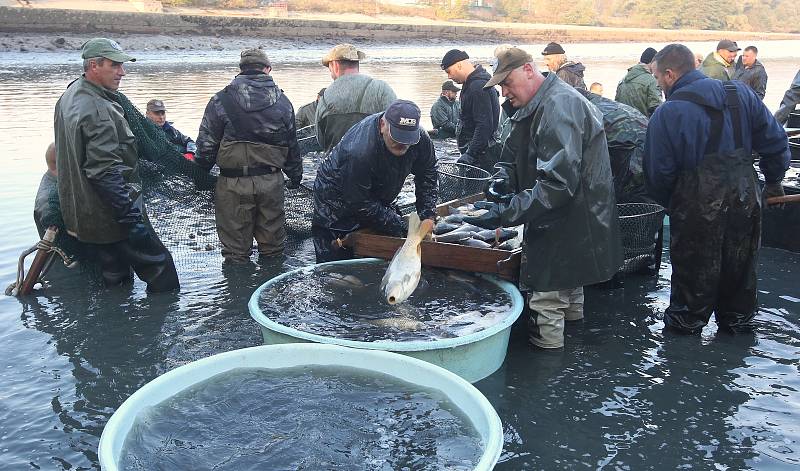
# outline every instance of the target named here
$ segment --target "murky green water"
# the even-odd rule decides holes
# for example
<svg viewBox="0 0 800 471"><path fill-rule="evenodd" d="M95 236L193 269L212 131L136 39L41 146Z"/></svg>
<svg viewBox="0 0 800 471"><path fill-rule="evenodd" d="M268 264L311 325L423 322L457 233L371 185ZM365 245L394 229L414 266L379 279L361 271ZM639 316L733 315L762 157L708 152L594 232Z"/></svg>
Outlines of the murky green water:
<svg viewBox="0 0 800 471"><path fill-rule="evenodd" d="M751 337L730 337L709 326L700 338L664 337L660 315L668 301L669 265L663 265L659 279L630 277L622 290L587 290L585 322L567 325L567 346L563 352L543 353L529 349L523 322L513 329L507 361L499 371L477 384L497 410L505 426L506 448L497 469L787 469L800 463L800 255L764 248L760 256L758 333ZM247 313L246 303L255 288L277 274L313 262L313 249L308 241L281 258L222 270L218 252L200 252L187 262L179 262L182 291L175 295L146 296L143 284L100 292L80 277L57 275L47 293L24 300L0 296L0 469L97 469L97 444L103 427L114 410L139 387L160 374L184 363L219 352L261 344L259 329ZM1 54L0 63L0 149L4 166L0 176L0 282L5 286L13 281L17 255L37 240L31 215L34 195L44 167L44 151L52 136L52 109L60 93L79 72L78 57L50 54L36 55ZM234 60L223 64L221 52L180 57L143 55L123 80L122 90L142 106L152 97L163 98L178 129L194 135L207 99L232 78ZM382 49L402 63L376 60L364 70L389 82L401 97L415 99L426 114L444 78L437 64L448 45ZM305 102L330 79L317 62L320 51L276 51L275 78L297 106ZM615 83L646 44L581 46L588 80ZM798 66L798 42L779 44L780 59L769 59L770 43L757 43L770 78L766 103L773 108ZM468 48L485 63L493 46Z"/></svg>
<svg viewBox="0 0 800 471"><path fill-rule="evenodd" d="M417 288L405 302L389 306L380 287L381 280L388 267L388 261L350 265L329 265L322 267L305 269L278 280L260 294L259 304L264 316L277 323L308 333L334 338L368 342L379 341L432 341L465 336L484 330L505 320L511 313L511 297L495 283L466 273L424 268Z"/></svg>
<svg viewBox="0 0 800 471"><path fill-rule="evenodd" d="M482 440L468 418L441 391L419 387L386 375L352 368L310 366L271 370L254 368L242 368L218 375L189 388L138 415L123 447L119 469L134 471L230 469L243 470L257 469L426 470L471 470L480 459L483 447Z"/></svg>

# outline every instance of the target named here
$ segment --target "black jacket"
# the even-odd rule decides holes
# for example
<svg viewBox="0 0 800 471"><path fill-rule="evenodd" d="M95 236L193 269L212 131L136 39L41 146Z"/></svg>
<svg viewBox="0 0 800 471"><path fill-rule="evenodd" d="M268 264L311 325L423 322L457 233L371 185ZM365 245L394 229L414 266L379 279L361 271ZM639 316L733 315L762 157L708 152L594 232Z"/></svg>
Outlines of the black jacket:
<svg viewBox="0 0 800 471"><path fill-rule="evenodd" d="M297 140L294 110L292 104L274 82L271 76L260 73L243 73L236 76L226 88L213 96L206 107L198 135L196 163L205 169L209 169L216 164L221 141L244 141L288 148L285 165L283 169L290 179L298 181L302 178L302 163ZM227 91L230 95L238 111L234 117L235 123L229 118L219 96Z"/></svg>
<svg viewBox="0 0 800 471"><path fill-rule="evenodd" d="M490 80L491 76L478 64L474 70L467 78L463 86L460 97L461 103L461 129L457 139L459 149L463 152L476 157L486 152L489 142L493 139L498 127L500 108L498 94L494 88L484 89L484 85Z"/></svg>
<svg viewBox="0 0 800 471"><path fill-rule="evenodd" d="M351 128L321 164L318 170L314 186L314 208L313 225L342 232L349 232L362 228L369 228L392 235L404 235L407 225L391 205L399 194L407 176L413 173L416 192L416 209L421 219L434 217L438 186L436 156L430 137L423 131L419 143L410 147L406 154L400 157L391 154L386 148L379 129L379 120L384 113L377 113L366 118Z"/></svg>
<svg viewBox="0 0 800 471"><path fill-rule="evenodd" d="M194 141L190 137L183 134L173 126L171 122L165 122L161 128L164 132L168 141L176 147L180 153L196 153L197 147Z"/></svg>
<svg viewBox="0 0 800 471"><path fill-rule="evenodd" d="M766 91L768 76L763 66L757 59L751 68L746 68L740 60L737 64L732 80L738 80L746 83L763 101Z"/></svg>

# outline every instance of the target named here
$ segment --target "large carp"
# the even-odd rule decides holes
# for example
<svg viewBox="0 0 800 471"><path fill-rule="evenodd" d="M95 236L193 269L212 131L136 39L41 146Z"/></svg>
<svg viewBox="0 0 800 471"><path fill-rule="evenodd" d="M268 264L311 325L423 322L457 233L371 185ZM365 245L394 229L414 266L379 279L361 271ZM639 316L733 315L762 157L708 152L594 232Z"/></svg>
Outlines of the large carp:
<svg viewBox="0 0 800 471"><path fill-rule="evenodd" d="M422 223L416 213L412 213L409 218L409 226L407 238L402 247L395 253L381 282L381 288L388 303L393 305L405 301L411 295L418 285L421 274L421 242L432 229L431 222Z"/></svg>

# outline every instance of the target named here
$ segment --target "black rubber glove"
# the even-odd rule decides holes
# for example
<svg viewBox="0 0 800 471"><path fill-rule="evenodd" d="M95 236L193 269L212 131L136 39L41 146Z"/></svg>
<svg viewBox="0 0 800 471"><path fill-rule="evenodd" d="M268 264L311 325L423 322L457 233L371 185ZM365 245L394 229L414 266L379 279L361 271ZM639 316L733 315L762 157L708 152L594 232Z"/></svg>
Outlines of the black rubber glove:
<svg viewBox="0 0 800 471"><path fill-rule="evenodd" d="M112 209L117 222L121 224L134 224L142 221L142 209L141 196L135 201L131 200L130 195L130 189L123 177L121 172L115 169L111 169L96 178L89 179L90 184L102 199L108 202Z"/></svg>
<svg viewBox="0 0 800 471"><path fill-rule="evenodd" d="M285 184L286 188L291 190L295 190L299 188L301 184L301 180L286 180Z"/></svg>
<svg viewBox="0 0 800 471"><path fill-rule="evenodd" d="M487 210L487 212L481 216L469 217L464 217L462 222L487 229L494 229L502 227L502 222L501 218L502 206L498 204Z"/></svg>
<svg viewBox="0 0 800 471"><path fill-rule="evenodd" d="M776 183L766 183L762 192L762 206L774 208L774 207L781 208L785 207L783 203L773 204L767 204L767 199L771 197L776 197L785 196L785 195L781 181Z"/></svg>
<svg viewBox="0 0 800 471"><path fill-rule="evenodd" d="M506 179L498 178L491 181L485 191L486 200L497 203L504 203L506 204L515 196L507 180Z"/></svg>
<svg viewBox="0 0 800 471"><path fill-rule="evenodd" d="M474 157L467 153L463 153L457 161L457 163L465 164L475 166L477 166L477 162L476 162Z"/></svg>

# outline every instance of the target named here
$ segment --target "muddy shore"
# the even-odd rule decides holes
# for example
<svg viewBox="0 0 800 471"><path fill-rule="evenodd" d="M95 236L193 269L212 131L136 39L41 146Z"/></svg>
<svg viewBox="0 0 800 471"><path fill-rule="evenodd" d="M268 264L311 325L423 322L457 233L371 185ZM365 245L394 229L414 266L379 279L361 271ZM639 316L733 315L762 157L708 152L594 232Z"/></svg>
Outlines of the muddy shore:
<svg viewBox="0 0 800 471"><path fill-rule="evenodd" d="M629 42L716 41L723 37L734 37L738 40L763 40L800 39L800 35L776 33L588 27L561 25L490 23L414 22L413 18L406 23L379 19L373 21L294 17L284 18L268 18L253 12L247 16L189 13L145 13L0 7L0 52L38 52L76 49L88 38L105 35L117 38L124 48L134 51L161 50L234 50L252 46L255 39L274 46L299 47L348 41L360 43L400 44L404 45L469 42L499 43L503 42L536 43L552 41L565 42Z"/></svg>

